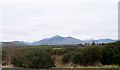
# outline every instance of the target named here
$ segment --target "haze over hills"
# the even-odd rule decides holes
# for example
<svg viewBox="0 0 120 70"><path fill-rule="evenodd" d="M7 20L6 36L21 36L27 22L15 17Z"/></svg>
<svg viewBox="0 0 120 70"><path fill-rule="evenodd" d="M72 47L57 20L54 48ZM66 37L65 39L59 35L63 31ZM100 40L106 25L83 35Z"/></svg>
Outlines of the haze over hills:
<svg viewBox="0 0 120 70"><path fill-rule="evenodd" d="M36 42L31 43L34 45L72 45L79 44L92 43L94 41L96 43L107 43L114 42L117 40L108 39L110 38L104 39L100 39L96 40L92 39L88 40L81 40L68 36L70 37L64 37L58 35L54 36L50 38L46 38Z"/></svg>
<svg viewBox="0 0 120 70"><path fill-rule="evenodd" d="M56 35L56 36L49 38L43 39L39 41L32 43L35 45L72 45L82 43L84 42L80 40L72 37L63 37Z"/></svg>
<svg viewBox="0 0 120 70"><path fill-rule="evenodd" d="M70 37L64 37L57 35L55 36L54 36L50 38L45 38L41 40L33 42L29 42L17 41L13 41L10 43L5 42L7 43L4 42L3 44L5 45L8 44L9 45L10 44L14 45L12 44L16 45L20 45L24 46L29 45L75 45L79 44L92 43L94 40L94 42L99 44L100 43L108 43L117 41L118 40L107 39L109 38L105 39L100 39L96 40L92 39L86 40L81 40L68 36Z"/></svg>
<svg viewBox="0 0 120 70"><path fill-rule="evenodd" d="M11 42L2 42L2 47L14 47L19 46L17 47L25 46L29 45L22 41L13 41Z"/></svg>

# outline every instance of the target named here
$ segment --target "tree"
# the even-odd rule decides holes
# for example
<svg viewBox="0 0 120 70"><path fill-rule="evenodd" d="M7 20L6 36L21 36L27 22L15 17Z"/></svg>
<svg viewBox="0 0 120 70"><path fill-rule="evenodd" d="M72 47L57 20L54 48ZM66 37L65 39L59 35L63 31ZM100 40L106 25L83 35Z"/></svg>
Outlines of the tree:
<svg viewBox="0 0 120 70"><path fill-rule="evenodd" d="M92 45L96 45L94 41L93 41Z"/></svg>

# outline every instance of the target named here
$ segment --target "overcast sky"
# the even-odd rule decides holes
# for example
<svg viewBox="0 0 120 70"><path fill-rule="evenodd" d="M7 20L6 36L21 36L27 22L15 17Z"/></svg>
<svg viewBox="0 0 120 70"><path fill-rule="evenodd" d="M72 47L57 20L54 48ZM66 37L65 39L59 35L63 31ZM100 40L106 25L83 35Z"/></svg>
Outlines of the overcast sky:
<svg viewBox="0 0 120 70"><path fill-rule="evenodd" d="M67 36L71 36L80 39L91 39L91 38L95 39L106 38L117 39L118 37L118 0L4 0L0 2L0 29L0 41L12 41L16 40L23 41L33 41L40 40L47 37L51 37L55 35L58 35L66 37Z"/></svg>

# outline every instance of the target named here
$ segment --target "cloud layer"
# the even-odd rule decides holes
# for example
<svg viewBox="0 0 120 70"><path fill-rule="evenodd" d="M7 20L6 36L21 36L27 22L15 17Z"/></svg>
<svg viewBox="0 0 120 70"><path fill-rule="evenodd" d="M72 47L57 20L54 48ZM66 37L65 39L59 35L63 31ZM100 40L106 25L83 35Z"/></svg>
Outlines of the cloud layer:
<svg viewBox="0 0 120 70"><path fill-rule="evenodd" d="M92 0L48 0L5 0L0 3L2 3L0 11L2 17L0 17L0 21L1 21L0 25L2 29L1 30L0 36L1 41L8 41L17 40L32 41L39 40L46 37L50 37L55 35L68 36L72 36L79 39L85 39L92 38L96 39L103 38L108 38L117 39L118 35L118 11L117 5L118 1L116 0L98 0L100 1Z"/></svg>

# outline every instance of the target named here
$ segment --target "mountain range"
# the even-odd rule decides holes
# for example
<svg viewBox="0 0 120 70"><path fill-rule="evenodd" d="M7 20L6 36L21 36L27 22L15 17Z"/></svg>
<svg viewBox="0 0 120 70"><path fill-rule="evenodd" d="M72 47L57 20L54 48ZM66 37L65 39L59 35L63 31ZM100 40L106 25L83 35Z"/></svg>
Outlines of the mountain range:
<svg viewBox="0 0 120 70"><path fill-rule="evenodd" d="M41 40L33 42L29 42L19 41L12 41L11 44L18 45L23 45L21 46L26 45L72 45L81 44L90 43L91 44L94 40L94 42L99 44L102 43L108 43L117 41L118 40L108 39L110 38L105 39L101 39L95 40L94 39L84 40L77 39L69 36L70 37L64 37L57 35L55 36L54 36L50 38L45 38ZM5 43L5 42L4 41L4 43Z"/></svg>

